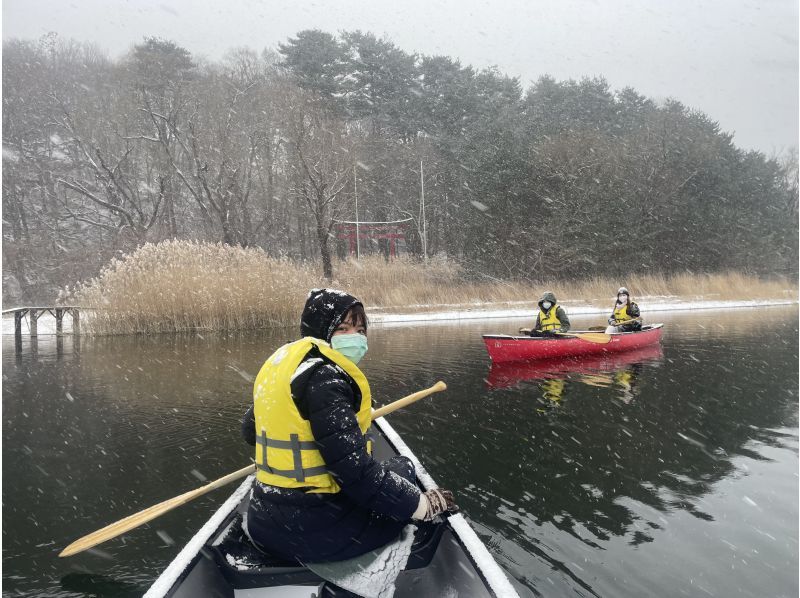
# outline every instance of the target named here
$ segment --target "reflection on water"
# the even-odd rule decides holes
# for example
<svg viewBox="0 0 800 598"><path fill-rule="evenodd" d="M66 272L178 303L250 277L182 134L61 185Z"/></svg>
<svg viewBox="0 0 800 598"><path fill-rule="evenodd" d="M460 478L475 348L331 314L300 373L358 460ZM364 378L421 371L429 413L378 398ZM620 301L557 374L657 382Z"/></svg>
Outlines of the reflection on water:
<svg viewBox="0 0 800 598"><path fill-rule="evenodd" d="M625 403L630 403L638 393L642 372L648 367L658 367L663 359L663 351L660 343L626 352L584 356L579 358L546 359L523 362L492 363L486 383L489 388L506 388L529 382L535 383L546 404L559 404L565 397L568 386L579 383L616 390L618 399Z"/></svg>
<svg viewBox="0 0 800 598"><path fill-rule="evenodd" d="M641 352L563 362L535 362L498 367L490 365L480 334L514 332L526 321L501 320L408 327L375 327L370 333L370 351L363 363L379 405L444 379L449 390L395 413L389 419L439 482L455 491L460 505L505 568L540 595L555 596L797 596L797 314L794 308L666 315L664 343ZM70 541L105 524L243 466L252 455L239 438L239 420L250 398L252 379L269 353L295 334L289 329L262 333L103 338L40 338L35 351L27 343L17 356L4 338L3 373L3 595L66 596L134 595L148 585L231 489L220 490L84 555L61 561L55 555ZM575 317L578 328L599 323Z"/></svg>
<svg viewBox="0 0 800 598"><path fill-rule="evenodd" d="M94 598L139 598L147 588L137 584L103 576L77 572L67 574L61 578L60 583L63 590L81 596L90 596Z"/></svg>

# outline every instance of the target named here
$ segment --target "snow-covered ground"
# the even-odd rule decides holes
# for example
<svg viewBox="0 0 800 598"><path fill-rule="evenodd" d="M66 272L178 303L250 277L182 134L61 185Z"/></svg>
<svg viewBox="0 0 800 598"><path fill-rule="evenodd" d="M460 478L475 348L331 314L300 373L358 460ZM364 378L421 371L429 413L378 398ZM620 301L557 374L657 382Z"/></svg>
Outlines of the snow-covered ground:
<svg viewBox="0 0 800 598"><path fill-rule="evenodd" d="M507 307L500 309L492 309L492 304L480 304L471 309L461 305L457 308L437 311L436 305L413 306L421 311L411 313L379 313L368 309L370 323L387 325L408 324L454 320L508 318L531 318L535 312L534 303L519 303L527 307ZM637 302L643 314L672 311L736 309L798 304L796 300L711 301L707 300L688 301L663 297L643 298ZM600 307L562 302L569 315L579 315L610 314L611 307ZM38 335L55 335L55 318L47 312L38 318ZM2 335L14 335L14 320L12 314L5 314L3 318ZM72 318L66 314L63 319L63 333L72 333ZM30 334L29 323L27 317L22 324L22 335ZM84 314L82 318L84 322L91 316Z"/></svg>
<svg viewBox="0 0 800 598"><path fill-rule="evenodd" d="M370 324L380 323L384 324L426 322L448 320L503 318L529 318L535 315L535 306L531 303L525 308L492 309L488 306L479 308L442 311L428 311L404 314L378 313L369 313ZM736 301L688 301L661 297L650 300L645 298L637 302L643 314L671 311L689 311L701 309L707 310L753 308L757 307L798 304L796 300L758 300ZM568 315L591 315L598 314L607 315L611 313L612 307L601 307L561 302Z"/></svg>

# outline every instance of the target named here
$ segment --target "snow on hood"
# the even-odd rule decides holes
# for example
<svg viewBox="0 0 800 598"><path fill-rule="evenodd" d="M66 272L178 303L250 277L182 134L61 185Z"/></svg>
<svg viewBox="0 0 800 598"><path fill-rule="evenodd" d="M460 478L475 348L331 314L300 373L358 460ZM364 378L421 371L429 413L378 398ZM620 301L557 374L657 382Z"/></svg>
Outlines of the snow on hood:
<svg viewBox="0 0 800 598"><path fill-rule="evenodd" d="M302 337L309 336L329 342L333 333L346 314L353 306L362 304L355 297L343 291L334 289L312 289L309 294L301 318L300 332Z"/></svg>

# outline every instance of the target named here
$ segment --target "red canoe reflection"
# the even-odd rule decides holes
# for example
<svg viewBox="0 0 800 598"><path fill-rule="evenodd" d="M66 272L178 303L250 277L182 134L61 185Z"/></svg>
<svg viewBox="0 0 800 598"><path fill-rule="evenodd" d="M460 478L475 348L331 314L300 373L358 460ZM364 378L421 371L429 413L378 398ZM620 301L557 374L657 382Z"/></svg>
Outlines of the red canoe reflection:
<svg viewBox="0 0 800 598"><path fill-rule="evenodd" d="M635 364L660 360L664 356L660 343L618 353L607 353L568 358L552 359L542 359L526 362L492 363L486 384L491 388L503 388L512 386L522 381L557 379L563 379L572 374L580 374L582 382L589 384L605 385L602 374L614 372Z"/></svg>

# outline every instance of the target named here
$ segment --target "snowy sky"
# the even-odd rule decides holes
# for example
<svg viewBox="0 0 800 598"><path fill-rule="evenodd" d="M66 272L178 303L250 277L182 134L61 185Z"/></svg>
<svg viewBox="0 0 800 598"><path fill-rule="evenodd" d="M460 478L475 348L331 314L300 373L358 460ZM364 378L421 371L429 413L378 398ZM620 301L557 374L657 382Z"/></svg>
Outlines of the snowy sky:
<svg viewBox="0 0 800 598"><path fill-rule="evenodd" d="M66 38L95 42L116 58L147 35L170 39L194 53L216 60L232 47L273 48L302 29L316 28L332 32L359 29L388 37L404 51L448 55L477 67L496 65L501 71L520 78L525 87L544 73L560 79L603 75L615 89L629 85L645 95L660 100L670 96L703 111L734 135L738 146L774 154L798 145L798 4L796 0L503 0L361 0L96 0L2 0L3 38L36 38L52 30Z"/></svg>

